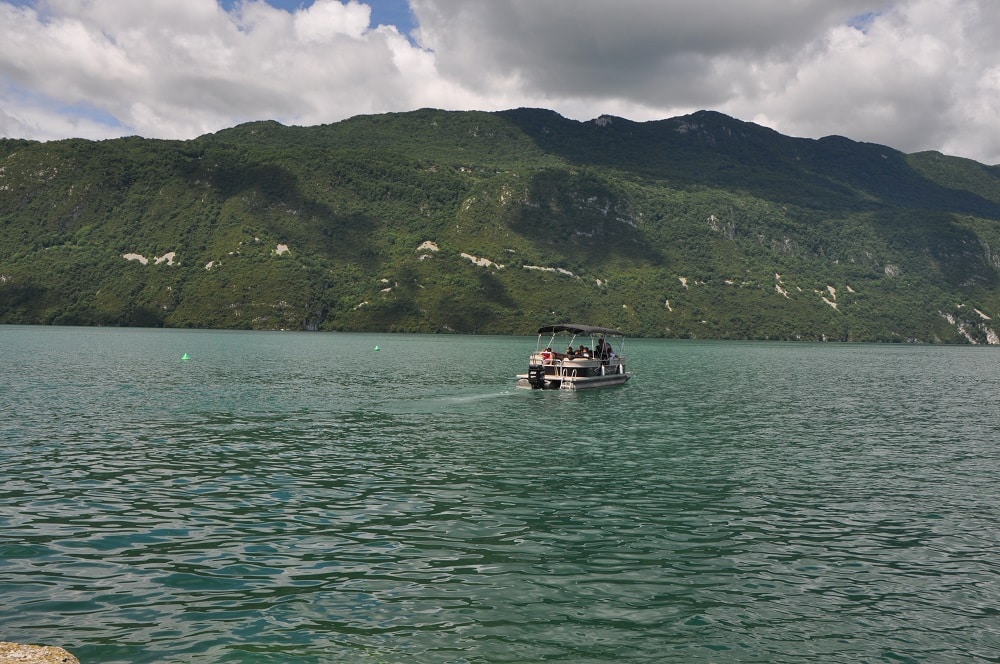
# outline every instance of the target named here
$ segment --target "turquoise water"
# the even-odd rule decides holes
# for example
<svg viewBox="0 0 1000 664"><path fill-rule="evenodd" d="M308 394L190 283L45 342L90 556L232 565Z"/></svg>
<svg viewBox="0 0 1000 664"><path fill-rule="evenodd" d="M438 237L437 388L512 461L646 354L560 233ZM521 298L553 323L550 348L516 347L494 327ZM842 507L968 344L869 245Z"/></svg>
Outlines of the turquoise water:
<svg viewBox="0 0 1000 664"><path fill-rule="evenodd" d="M4 379L0 391L0 640L63 645L84 662L586 662L641 661L715 662L1000 661L1000 357L991 348L628 341L635 379L624 387L575 393L517 390L513 376L523 368L534 338L0 327Z"/></svg>

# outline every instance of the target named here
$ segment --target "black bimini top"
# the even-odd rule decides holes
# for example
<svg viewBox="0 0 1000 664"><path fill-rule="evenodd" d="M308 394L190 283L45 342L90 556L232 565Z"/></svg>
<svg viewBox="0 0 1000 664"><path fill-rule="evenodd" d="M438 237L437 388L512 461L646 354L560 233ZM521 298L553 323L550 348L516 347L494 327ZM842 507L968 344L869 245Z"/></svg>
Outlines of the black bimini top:
<svg viewBox="0 0 1000 664"><path fill-rule="evenodd" d="M561 332L571 333L575 335L581 334L593 336L609 336L624 337L624 333L613 329L596 326L577 324L559 324L544 326L539 329L538 334L555 334Z"/></svg>

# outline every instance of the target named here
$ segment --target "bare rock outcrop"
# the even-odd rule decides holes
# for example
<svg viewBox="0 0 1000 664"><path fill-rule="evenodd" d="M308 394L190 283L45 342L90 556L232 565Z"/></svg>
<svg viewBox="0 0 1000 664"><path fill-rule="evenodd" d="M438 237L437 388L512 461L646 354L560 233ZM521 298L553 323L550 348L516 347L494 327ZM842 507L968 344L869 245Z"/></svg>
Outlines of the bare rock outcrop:
<svg viewBox="0 0 1000 664"><path fill-rule="evenodd" d="M81 664L77 658L61 647L51 646L28 645L9 642L0 642L0 664Z"/></svg>

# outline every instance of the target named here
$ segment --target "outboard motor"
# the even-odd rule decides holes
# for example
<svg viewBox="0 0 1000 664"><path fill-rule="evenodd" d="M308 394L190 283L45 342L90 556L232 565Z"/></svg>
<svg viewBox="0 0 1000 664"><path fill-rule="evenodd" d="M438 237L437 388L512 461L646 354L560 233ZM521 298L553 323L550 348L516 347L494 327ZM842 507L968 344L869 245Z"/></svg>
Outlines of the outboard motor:
<svg viewBox="0 0 1000 664"><path fill-rule="evenodd" d="M540 389L544 388L546 380L545 375L545 367L542 365L529 365L527 377L528 382L532 389Z"/></svg>

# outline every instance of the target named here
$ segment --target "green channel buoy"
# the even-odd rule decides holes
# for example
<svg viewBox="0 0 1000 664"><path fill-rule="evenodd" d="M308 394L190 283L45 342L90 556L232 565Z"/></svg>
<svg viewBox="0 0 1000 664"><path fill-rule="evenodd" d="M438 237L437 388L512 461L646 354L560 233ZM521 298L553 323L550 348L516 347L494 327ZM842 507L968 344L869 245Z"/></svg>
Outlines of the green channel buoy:
<svg viewBox="0 0 1000 664"><path fill-rule="evenodd" d="M377 345L375 346L374 347L374 351L379 351L380 349L381 348Z"/></svg>
<svg viewBox="0 0 1000 664"><path fill-rule="evenodd" d="M188 353L184 353L181 359L183 361L190 360L190 357Z"/></svg>

